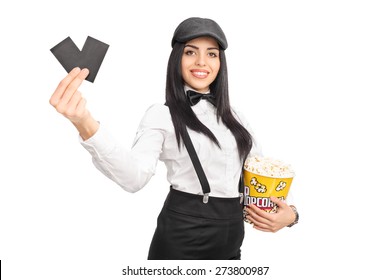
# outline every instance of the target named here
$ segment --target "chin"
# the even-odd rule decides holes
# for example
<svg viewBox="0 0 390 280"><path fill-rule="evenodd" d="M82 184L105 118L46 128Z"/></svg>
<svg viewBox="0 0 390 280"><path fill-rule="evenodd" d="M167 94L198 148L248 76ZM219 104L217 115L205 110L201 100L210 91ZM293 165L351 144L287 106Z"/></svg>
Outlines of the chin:
<svg viewBox="0 0 390 280"><path fill-rule="evenodd" d="M199 92L201 92L208 91L209 89L210 84L206 83L201 85L197 84L189 84L190 87Z"/></svg>

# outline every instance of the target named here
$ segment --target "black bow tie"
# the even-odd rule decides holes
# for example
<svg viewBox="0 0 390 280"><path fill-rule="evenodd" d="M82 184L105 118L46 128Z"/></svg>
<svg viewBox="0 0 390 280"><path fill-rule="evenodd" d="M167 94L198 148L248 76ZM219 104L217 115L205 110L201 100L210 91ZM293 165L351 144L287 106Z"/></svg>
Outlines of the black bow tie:
<svg viewBox="0 0 390 280"><path fill-rule="evenodd" d="M216 99L214 95L212 94L205 94L199 93L195 91L191 90L187 90L187 98L191 106L195 105L202 99L204 99L208 101L215 106L216 106Z"/></svg>

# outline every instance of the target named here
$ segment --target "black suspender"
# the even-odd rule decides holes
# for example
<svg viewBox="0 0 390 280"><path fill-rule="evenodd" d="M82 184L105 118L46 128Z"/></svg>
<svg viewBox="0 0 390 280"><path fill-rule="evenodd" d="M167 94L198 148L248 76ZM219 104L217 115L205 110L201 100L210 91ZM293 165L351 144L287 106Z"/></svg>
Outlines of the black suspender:
<svg viewBox="0 0 390 280"><path fill-rule="evenodd" d="M209 183L203 169L196 152L193 145L187 129L188 128L185 128L184 133L184 135L182 135L183 141L187 150L189 154L199 180L201 184L204 195L203 199L203 203L208 203L209 198L210 188ZM242 175L243 173L241 172L239 187L240 199L240 203L242 203L243 199L243 192L244 188Z"/></svg>
<svg viewBox="0 0 390 280"><path fill-rule="evenodd" d="M187 128L185 128L183 139L185 145L195 169L198 177L201 184L204 195L203 200L204 203L208 203L210 188L208 181L195 150L189 135L188 132Z"/></svg>

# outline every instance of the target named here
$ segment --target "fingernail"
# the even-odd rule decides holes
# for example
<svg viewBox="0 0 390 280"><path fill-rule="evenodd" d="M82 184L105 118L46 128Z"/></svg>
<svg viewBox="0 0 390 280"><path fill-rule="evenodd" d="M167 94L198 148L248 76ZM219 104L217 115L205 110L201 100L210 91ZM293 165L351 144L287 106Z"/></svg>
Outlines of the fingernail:
<svg viewBox="0 0 390 280"><path fill-rule="evenodd" d="M83 75L87 75L86 76L89 74L89 70L86 68L85 67L82 71Z"/></svg>
<svg viewBox="0 0 390 280"><path fill-rule="evenodd" d="M74 67L76 68L73 68L72 73L73 71L76 75L77 74L82 70L78 67Z"/></svg>

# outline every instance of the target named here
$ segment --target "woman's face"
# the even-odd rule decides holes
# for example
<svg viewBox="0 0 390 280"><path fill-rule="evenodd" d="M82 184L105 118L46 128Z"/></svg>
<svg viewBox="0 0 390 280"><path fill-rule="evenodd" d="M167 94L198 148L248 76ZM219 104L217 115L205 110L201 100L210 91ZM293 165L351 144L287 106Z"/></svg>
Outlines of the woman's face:
<svg viewBox="0 0 390 280"><path fill-rule="evenodd" d="M185 83L198 92L205 93L209 91L209 86L215 79L220 69L219 46L216 40L210 37L200 37L189 41L185 45L181 63L181 69L183 78Z"/></svg>

